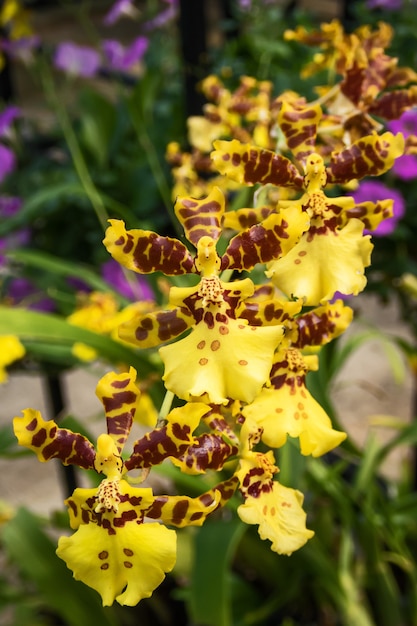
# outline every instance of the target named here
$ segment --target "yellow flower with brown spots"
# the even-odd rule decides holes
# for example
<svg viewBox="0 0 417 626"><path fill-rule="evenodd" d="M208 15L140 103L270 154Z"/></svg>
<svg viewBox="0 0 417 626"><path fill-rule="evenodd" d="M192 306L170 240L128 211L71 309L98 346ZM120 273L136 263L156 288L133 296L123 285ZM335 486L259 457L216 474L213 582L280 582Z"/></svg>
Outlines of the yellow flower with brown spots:
<svg viewBox="0 0 417 626"><path fill-rule="evenodd" d="M199 399L212 403L227 404L230 398L250 402L258 393L267 380L274 352L283 335L283 326L253 327L236 313L240 304L254 293L254 284L249 278L229 283L223 282L219 276L220 270L251 270L255 265L288 253L309 223L308 218L296 204L280 214L275 214L232 238L221 257L217 252L216 245L222 231L221 222L226 203L220 189L214 189L206 199L179 198L175 207L176 213L184 227L186 238L197 248L195 258L181 242L146 231L136 230L126 231L122 223L112 219L104 242L110 253L126 267L139 272L161 271L169 275L195 273L200 275L200 282L194 287L184 288L172 287L169 294L168 309L135 318L121 325L119 332L121 338L141 347L152 347L182 335L186 330L191 329L190 334L175 343L164 346L159 351L165 366L164 381L167 388L185 401Z"/></svg>

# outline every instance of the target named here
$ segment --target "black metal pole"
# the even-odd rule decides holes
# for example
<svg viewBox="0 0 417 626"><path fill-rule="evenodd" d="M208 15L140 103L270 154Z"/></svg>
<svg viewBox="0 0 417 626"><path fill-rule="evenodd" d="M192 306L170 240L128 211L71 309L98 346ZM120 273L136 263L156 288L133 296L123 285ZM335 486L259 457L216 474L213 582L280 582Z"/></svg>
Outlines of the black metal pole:
<svg viewBox="0 0 417 626"><path fill-rule="evenodd" d="M184 66L185 111L186 116L195 115L201 115L203 105L205 101L204 96L198 91L197 84L204 78L208 72L207 47L206 30L207 26L206 19L206 0L180 0L179 25L181 44L181 50Z"/></svg>

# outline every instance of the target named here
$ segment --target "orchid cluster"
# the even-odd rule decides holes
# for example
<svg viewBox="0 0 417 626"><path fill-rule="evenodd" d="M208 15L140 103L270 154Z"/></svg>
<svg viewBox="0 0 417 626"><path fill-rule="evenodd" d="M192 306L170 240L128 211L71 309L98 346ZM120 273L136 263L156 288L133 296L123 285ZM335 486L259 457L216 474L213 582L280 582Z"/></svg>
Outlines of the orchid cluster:
<svg viewBox="0 0 417 626"><path fill-rule="evenodd" d="M320 348L346 331L354 312L342 298L364 290L373 247L370 234L393 215L391 199L359 202L337 189L354 187L361 178L385 174L404 153L405 142L402 133L383 132L373 117L393 119L416 102L415 87L405 87L417 77L384 54L388 26L375 33L362 29L349 39L335 22L312 37L324 47L316 66L335 64L344 79L331 90L322 90L320 101L310 103L296 93L285 93L274 99L271 83L243 76L239 88L231 93L216 76L207 78L202 87L211 100L203 117L189 120L195 152L186 154L171 144L167 152L175 165L175 215L184 233L185 241L140 228L127 229L122 219L110 219L103 244L115 262L140 275L164 275L168 285L165 303L129 307L127 315L103 317L102 311L113 304L95 297L71 321L76 324L107 323L106 332L118 332L118 338L140 350L153 350L165 395L159 414L146 411L141 404L142 375L128 364L103 376L95 389L104 411L106 426L95 445L84 436L59 426L30 407L13 420L18 443L34 451L42 463L54 459L98 473L101 482L91 488L77 488L66 501L73 535L60 537L57 552L78 579L99 592L106 607L114 602L130 606L151 595L176 564L176 529L201 525L211 516L221 516L223 507L233 503L242 522L258 526L259 537L270 542L273 552L288 555L301 548L315 533L308 527L302 492L279 482L276 452L292 439L302 455L322 456L343 443L346 433L334 429L328 415L307 389L307 373L318 368ZM204 476L209 487L197 496L158 492L152 485L153 469L169 464L187 476ZM255 189L251 206L231 207L235 192ZM131 444L127 441L136 423L146 430ZM290 36L308 42L308 34L298 30Z"/></svg>
<svg viewBox="0 0 417 626"><path fill-rule="evenodd" d="M238 187L234 179L218 179L218 172L209 156L215 139L235 139L244 144L253 144L259 148L285 153L288 148L286 132L280 125L278 117L283 105L300 110L308 105L317 107L312 121L315 125L315 150L326 160L348 148L352 149L364 137L387 130L394 133L401 132L405 138L403 154L394 165L393 172L405 180L415 175L415 155L417 138L413 124L417 102L417 73L409 67L399 67L397 58L389 56L386 52L392 41L393 31L391 25L381 22L375 30L363 25L352 33L346 33L338 20L322 24L320 30L312 31L300 27L293 31L286 31L285 39L316 49L313 60L302 69L302 77L307 78L324 69L328 74L328 84L314 87L319 99L308 104L306 97L292 91L285 91L275 96L273 81L260 81L250 76L241 76L237 88L229 89L226 81L217 76L209 76L201 82L200 87L208 102L205 106L203 115L188 118L188 137L191 151L182 151L179 143L173 142L167 148L167 158L171 165L174 182L173 198L180 194L205 195L215 184L230 192ZM400 197L393 190L380 187L373 181L369 189L367 179L359 202L393 199L393 219L378 228L377 236L392 232L404 212ZM291 186L279 189L280 199L292 194ZM375 174L369 172L357 177L351 187L354 191L358 180ZM327 180L333 184L342 184L340 180Z"/></svg>
<svg viewBox="0 0 417 626"><path fill-rule="evenodd" d="M403 138L389 134L367 136L332 158L327 167L313 145L320 113L318 107L294 108L283 104L278 117L301 170L285 156L237 142L216 141L212 156L214 167L240 184L290 186L304 191L300 199L284 201L255 220L256 209L241 210L235 219L255 222L230 238L225 193L217 186L203 199L180 195L175 204L175 213L194 252L180 240L141 229L126 230L123 220L111 220L103 243L113 258L126 268L141 274L161 273L170 277L195 276L194 286L171 286L166 307L136 314L119 326L119 338L145 350L158 346L167 398L176 399L177 407L161 415L148 432L134 443L129 457L122 454L134 420L141 421L136 371L105 374L96 390L104 408L108 431L99 436L96 448L85 437L44 421L38 411L28 409L13 421L19 443L35 451L41 462L53 458L105 475L97 488L78 488L67 501L74 536L60 538L57 553L80 580L100 592L105 606L117 602L132 605L151 594L175 564L175 532L170 528L201 524L232 498L242 497L237 513L245 523L258 525L261 539L268 539L277 554L290 554L303 546L314 533L307 527L301 492L278 483L274 449L284 446L288 437L299 438L301 455L321 456L344 441L346 434L333 429L330 419L305 386L307 372L318 367L317 350L347 329L353 313L334 293L359 293L365 286L364 269L369 262L372 245L363 232L364 225L375 225L390 214L387 206L356 207L352 198L328 198L323 190L327 181L345 183L357 177L385 172L402 152ZM220 476L211 488L196 498L178 495L156 495L150 487L133 487L127 473L139 469L142 481L162 462L170 462L185 474ZM264 266L269 280L255 282L249 273ZM233 280L235 273L247 275Z"/></svg>

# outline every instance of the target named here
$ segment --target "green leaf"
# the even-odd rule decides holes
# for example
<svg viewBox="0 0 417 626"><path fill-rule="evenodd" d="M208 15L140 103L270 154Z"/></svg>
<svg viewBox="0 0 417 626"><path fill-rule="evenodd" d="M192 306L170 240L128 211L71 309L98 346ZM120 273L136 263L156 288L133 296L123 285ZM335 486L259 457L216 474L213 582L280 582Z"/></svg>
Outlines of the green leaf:
<svg viewBox="0 0 417 626"><path fill-rule="evenodd" d="M69 626L91 626L91 624L100 624L100 626L116 626L117 623L112 609L102 607L100 596L94 591L74 579L71 572L62 560L55 555L55 546L45 533L37 517L25 509L20 509L14 517L2 529L2 539L7 555L16 563L23 574L33 581L47 606L53 609L64 621Z"/></svg>
<svg viewBox="0 0 417 626"><path fill-rule="evenodd" d="M7 258L34 268L41 269L51 273L64 276L81 277L84 282L94 289L102 291L111 291L112 289L110 285L100 277L97 274L93 269L86 265L81 263L64 260L50 254L36 250L26 249L16 249L6 253Z"/></svg>
<svg viewBox="0 0 417 626"><path fill-rule="evenodd" d="M232 595L230 566L238 544L247 527L238 519L234 518L229 521L222 519L207 523L196 533L194 561L191 575L190 596L190 609L193 622L197 623L201 626L232 626Z"/></svg>
<svg viewBox="0 0 417 626"><path fill-rule="evenodd" d="M82 114L80 118L80 136L82 144L86 147L99 165L104 166L107 164L109 155L109 148L116 124L116 112L114 106L104 97L100 93L90 90L84 90L80 97L82 110Z"/></svg>
<svg viewBox="0 0 417 626"><path fill-rule="evenodd" d="M32 343L48 345L53 349L54 346L72 347L76 342L81 342L95 349L100 357L116 365L132 365L137 371L139 376L144 376L155 369L147 357L138 353L124 344L115 341L110 338L80 327L72 325L55 315L18 308L0 307L0 335L9 334L17 335L24 345L27 341L29 348Z"/></svg>
<svg viewBox="0 0 417 626"><path fill-rule="evenodd" d="M51 184L43 188L34 194L28 199L26 199L22 208L14 215L4 220L0 224L0 237L4 236L16 229L28 225L38 216L39 212L43 212L44 206L52 200L56 201L63 196L76 195L86 196L85 192L82 186L76 182L63 182L55 185ZM59 210L59 203L57 203L56 210Z"/></svg>

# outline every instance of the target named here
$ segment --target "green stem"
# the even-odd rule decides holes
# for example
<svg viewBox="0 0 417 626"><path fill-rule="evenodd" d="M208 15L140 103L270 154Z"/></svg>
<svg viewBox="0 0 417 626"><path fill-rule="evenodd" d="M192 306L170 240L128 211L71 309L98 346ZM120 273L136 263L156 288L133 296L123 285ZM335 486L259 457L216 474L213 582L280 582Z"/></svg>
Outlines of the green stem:
<svg viewBox="0 0 417 626"><path fill-rule="evenodd" d="M170 216L173 225L177 235L181 236L183 235L181 227L176 217L173 206L173 202L171 196L171 191L160 163L157 152L147 132L144 124L139 125L137 122L133 120L134 128L139 142L146 155L152 173L167 211Z"/></svg>
<svg viewBox="0 0 417 626"><path fill-rule="evenodd" d="M164 420L168 414L171 409L172 403L174 399L174 393L168 390L167 390L163 401L160 409L159 414L158 421Z"/></svg>
<svg viewBox="0 0 417 626"><path fill-rule="evenodd" d="M66 141L74 166L84 190L92 205L100 224L104 231L107 226L108 214L100 194L91 177L85 160L81 150L66 109L58 97L51 73L44 62L41 73L41 77L45 93L52 106L55 111Z"/></svg>

